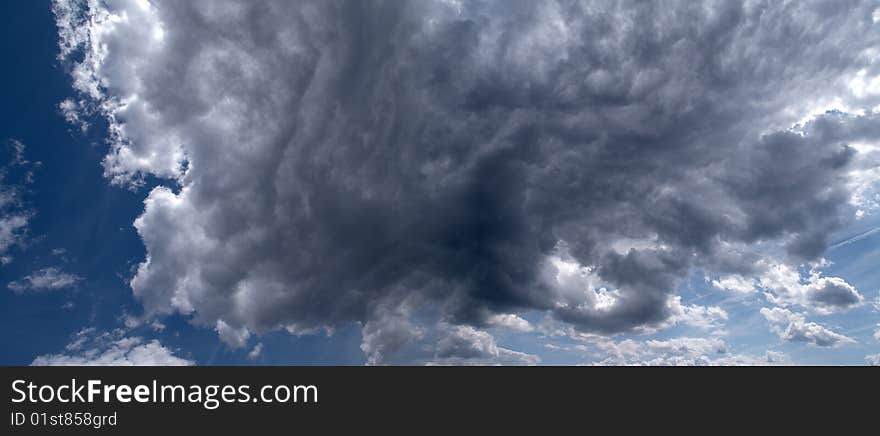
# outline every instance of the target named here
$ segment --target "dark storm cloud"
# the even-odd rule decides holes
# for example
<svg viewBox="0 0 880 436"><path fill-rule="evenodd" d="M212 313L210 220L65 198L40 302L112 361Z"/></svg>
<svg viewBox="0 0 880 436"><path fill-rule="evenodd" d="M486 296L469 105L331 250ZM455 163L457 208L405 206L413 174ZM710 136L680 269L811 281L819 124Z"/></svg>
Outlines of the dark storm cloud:
<svg viewBox="0 0 880 436"><path fill-rule="evenodd" d="M190 312L199 322L262 331L279 328L305 329L354 321L364 323L364 349L373 361L425 336L417 325L441 321L472 330L453 330L436 352L448 359L466 338L485 355L500 355L481 330L493 315L539 309L588 332L615 333L663 323L671 316L670 297L695 266L729 274L754 270L757 256L748 246L759 241L783 242L791 259L813 260L827 247L828 235L852 215L845 175L857 157L847 141L879 138L877 115L824 114L798 132L786 130L823 98L847 92L843 77L877 68L865 54L879 42L871 2L573 2L407 2L395 1L271 2L122 2L104 16L93 2L89 26L105 31L84 37L63 24L83 15L69 14L71 2L56 2L63 47L85 47L85 61L73 71L82 92L99 80L105 109L118 128L105 165L108 176L124 184L149 174L178 179L182 190L154 189L135 224L149 253L131 283L149 313ZM570 263L588 267L610 292L603 301L594 289L566 292L552 277L561 246ZM112 20L123 9L127 19Z"/></svg>
<svg viewBox="0 0 880 436"><path fill-rule="evenodd" d="M739 237L746 241L774 238L787 233L796 236L786 245L790 254L805 259L817 258L827 247L829 234L842 225L840 209L846 206L851 194L842 173L857 153L848 143L880 137L880 118L874 114L856 117L849 117L840 113L830 112L809 123L801 133L788 131L774 133L763 137L759 145L740 157L723 181L748 217Z"/></svg>

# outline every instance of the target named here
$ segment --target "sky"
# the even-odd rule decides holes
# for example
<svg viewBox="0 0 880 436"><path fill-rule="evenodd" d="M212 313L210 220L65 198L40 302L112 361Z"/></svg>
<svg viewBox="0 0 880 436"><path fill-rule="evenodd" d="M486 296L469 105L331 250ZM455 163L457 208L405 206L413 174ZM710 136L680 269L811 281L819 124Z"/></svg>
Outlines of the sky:
<svg viewBox="0 0 880 436"><path fill-rule="evenodd" d="M274 1L56 0L4 3L3 49L11 67L0 70L0 328L0 364L14 365L880 365L880 2L855 0L786 2L766 1Z"/></svg>

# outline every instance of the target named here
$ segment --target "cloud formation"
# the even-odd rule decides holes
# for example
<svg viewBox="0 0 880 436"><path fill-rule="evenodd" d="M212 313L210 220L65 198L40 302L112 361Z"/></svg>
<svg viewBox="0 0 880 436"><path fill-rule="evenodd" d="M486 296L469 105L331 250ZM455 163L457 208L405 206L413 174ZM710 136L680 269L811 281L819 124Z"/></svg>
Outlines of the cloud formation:
<svg viewBox="0 0 880 436"><path fill-rule="evenodd" d="M854 287L841 278L837 277L823 277L817 269L811 269L807 278L802 280L801 275L791 267L781 264L776 264L768 267L759 280L760 286L766 290L768 300L775 304L786 306L796 304L813 309L817 312L824 314L845 311L862 303L865 299Z"/></svg>
<svg viewBox="0 0 880 436"><path fill-rule="evenodd" d="M262 355L264 347L262 343L257 343L253 348L248 354L248 359L253 360L259 359Z"/></svg>
<svg viewBox="0 0 880 436"><path fill-rule="evenodd" d="M605 353L606 357L595 364L600 365L627 366L716 366L720 365L729 366L755 366L784 365L790 362L787 356L782 353L770 351L761 356L730 353L728 345L721 339L716 337L701 338L695 337L680 337L666 340L652 340L641 342L628 339L617 343L608 341L598 342L597 347Z"/></svg>
<svg viewBox="0 0 880 436"><path fill-rule="evenodd" d="M50 267L35 271L17 280L8 283L7 287L15 293L38 292L58 290L74 286L82 278L74 274L68 273L56 267Z"/></svg>
<svg viewBox="0 0 880 436"><path fill-rule="evenodd" d="M785 342L802 342L821 347L833 347L856 342L851 338L837 333L825 327L813 322L807 322L803 314L794 313L786 309L778 308L763 308L759 311L771 325L772 330Z"/></svg>
<svg viewBox="0 0 880 436"><path fill-rule="evenodd" d="M218 334L220 340L227 344L230 348L235 349L241 348L245 346L250 336L250 331L245 327L237 329L230 326L222 320L218 320L216 324L215 330Z"/></svg>
<svg viewBox="0 0 880 436"><path fill-rule="evenodd" d="M193 365L192 361L175 356L172 351L164 346L156 339L148 341L141 337L125 337L122 331L104 332L98 332L93 328L86 328L76 334L73 341L66 346L66 353L37 356L31 366L184 366Z"/></svg>
<svg viewBox="0 0 880 436"><path fill-rule="evenodd" d="M498 346L493 336L487 332L478 330L470 326L451 326L445 336L437 341L433 359L429 364L438 365L479 365L496 364L519 365L534 365L540 362L540 357L533 355L511 350Z"/></svg>
<svg viewBox="0 0 880 436"><path fill-rule="evenodd" d="M20 141L13 139L6 142L3 152L9 154L8 158L0 169L0 265L6 265L12 261L13 257L10 253L13 248L25 245L28 224L34 213L26 204L23 198L24 190L32 183L35 170L40 166L40 162L32 162L26 159L25 154L26 146Z"/></svg>
<svg viewBox="0 0 880 436"><path fill-rule="evenodd" d="M877 77L880 30L871 18L876 5L871 1L745 2L620 2L596 8L574 1L396 2L348 1L140 1L56 0L53 4L60 37L60 57L69 67L78 99L61 107L72 121L97 113L111 122L104 174L115 184L139 184L152 175L168 181L150 192L135 226L148 251L130 284L149 314L183 313L216 330L231 345L245 345L229 332L304 331L360 322L367 361L379 364L416 341L435 338L434 361L528 359L496 345L485 329L499 324L527 331L527 325L509 316L528 311L542 312L583 332L607 335L660 328L678 319L724 319L718 310L682 308L674 293L697 268L717 277L759 275L765 257L790 268L820 258L832 233L870 207L878 179L876 151L855 145L880 141L879 94L852 81ZM829 313L861 303L859 291L840 279L817 276L807 285L772 288L776 304L801 303ZM801 322L810 333L790 336L816 343L841 342L843 338Z"/></svg>

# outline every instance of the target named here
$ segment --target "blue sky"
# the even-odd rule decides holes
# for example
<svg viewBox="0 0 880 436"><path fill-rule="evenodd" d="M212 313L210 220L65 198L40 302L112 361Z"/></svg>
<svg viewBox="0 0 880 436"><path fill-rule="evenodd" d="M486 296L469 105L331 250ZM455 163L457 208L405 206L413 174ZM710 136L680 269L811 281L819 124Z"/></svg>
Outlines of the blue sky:
<svg viewBox="0 0 880 436"><path fill-rule="evenodd" d="M51 2L5 2L2 15L9 18L2 41L4 54L12 63L1 71L0 135L5 163L3 186L14 190L16 200L9 212L29 215L26 227L5 254L11 259L0 267L2 333L0 340L0 364L28 365L41 356L44 362L60 362L69 357L82 364L98 356L113 360L114 349L123 355L116 363L132 363L136 350L151 350L158 363L233 364L313 364L416 363L502 363L529 364L652 363L723 363L725 357L751 364L767 363L853 365L865 364L867 356L880 354L880 230L880 211L865 207L856 219L851 219L856 207L842 200L831 209L809 211L795 217L807 224L770 230L742 230L759 236L743 236L736 231L718 230L707 240L724 242L706 251L688 235L698 235L698 226L706 223L683 214L695 208L674 209L684 200L644 200L646 214L654 217L652 210L665 210L687 229L673 231L662 219L626 221L631 210L612 205L571 200L560 207L550 194L571 195L569 189L549 182L536 192L548 192L543 212L514 213L503 199L517 195L505 190L525 180L543 180L541 172L484 184L456 200L437 200L435 218L448 224L428 225L410 234L409 210L425 207L416 197L429 197L433 191L408 192L416 182L394 178L409 164L398 160L418 153L402 146L385 156L385 147L397 141L417 141L415 130L388 126L419 125L420 131L431 132L432 123L423 121L438 113L454 127L440 126L431 138L450 138L450 157L416 167L424 174L442 172L450 162L463 165L469 158L459 145L492 131L490 143L509 139L513 144L533 138L559 155L556 145L608 129L595 137L616 137L615 124L627 122L629 115L617 115L616 99L643 97L611 95L615 78L630 74L625 63L600 69L606 76L583 76L606 88L573 103L557 92L544 99L517 94L518 83L534 81L533 94L544 92L544 76L558 74L561 79L574 62L547 60L562 48L549 46L531 51L531 45L556 43L538 33L510 43L526 56L541 56L525 65L515 60L493 60L520 74L503 75L504 68L491 68L497 83L467 76L483 66L477 60L468 68L436 67L432 80L453 82L448 90L435 95L425 80L412 82L427 87L419 96L404 95L408 90L389 91L388 70L407 78L410 70L376 66L379 62L364 45L351 52L329 48L312 48L333 53L320 59L349 56L362 57L347 64L353 77L372 81L365 88L384 90L373 95L354 85L327 85L345 98L322 88L296 95L297 122L291 122L295 147L271 159L273 147L263 147L263 128L253 136L246 116L256 114L261 123L283 126L291 114L267 109L274 97L301 92L296 86L280 90L273 80L279 77L294 84L301 79L298 71L270 75L273 55L249 58L236 50L215 57L205 48L206 64L190 65L188 71L200 70L201 78L181 77L190 87L164 91L164 75L181 65L201 58L188 52L196 39L207 46L224 38L252 52L248 31L234 32L218 37L208 27L193 29L185 38L178 34L190 13L217 18L195 5L176 12L171 4L129 2L108 9L110 14L130 13L124 27L114 28L104 36L111 52L100 69L91 72L110 86L92 101L73 80L73 69L82 59L82 52L59 58L60 8L53 14ZM616 248L622 244L634 247L630 253L642 253L666 265L674 263L664 255L667 245L694 258L682 269L669 268L676 274L674 289L666 290L662 320L647 312L630 326L601 316L600 303L592 302L598 312L587 314L574 311L563 281L545 291L538 272L533 276L521 272L530 268L508 268L509 258L526 263L539 258L542 266L554 263L557 275L570 266L587 278L568 277L574 284L583 280L599 280L617 302L635 300L626 293L651 293L637 286L630 292L627 278L608 272L612 266L635 258ZM401 57L416 64L433 62L427 58L460 49L452 36L481 31L458 26L479 22L489 30L498 12L474 3L447 10L448 4L436 8L417 11L419 15L437 14L436 26L450 26L448 35L441 29L412 38L412 50ZM609 232L606 219L591 210L604 208L623 218L614 236L596 236L582 246L568 239L573 248L612 246L581 257L547 248L528 254L523 247L540 245L518 225L538 215L559 238L591 234L558 217L579 213L600 232ZM761 278L788 266L799 274L801 286L808 284L812 262L826 261L813 269L817 279L838 278L859 297L840 306L823 306L791 290L771 291L761 285ZM772 125L750 125L749 116L705 96L715 95L707 85L686 98L669 94L683 86L669 88L662 101L703 101L711 109L702 112L719 116L694 128L710 142L749 137L741 132L779 127ZM867 131L877 125L870 110L857 115L858 109L879 103L859 87L859 99L816 101L814 107L800 109L814 112L816 120L804 135L809 138L829 136L822 125L837 122ZM337 156L335 171L317 174L318 185L281 175L267 186L258 178L264 161L280 160L280 175L288 166L303 174L303 161L290 160L290 150L306 149L314 142L334 151L331 141L356 141L364 141L363 149L338 149L337 154L315 152L310 161L318 169L325 156ZM285 216L285 185L305 196L315 194L304 207L336 212L319 223L297 216L284 224L247 215L265 204L255 200L253 208L246 202L261 198L271 184L278 193L271 201L277 216ZM564 130L553 122L571 114L540 114L552 99L559 99L559 105L608 104L603 122L592 131ZM740 293L711 284L733 273L718 267L725 251L754 251L764 259L754 263L756 270L741 275L753 282L754 290ZM485 87L448 106L469 111L467 116L442 115L447 106L426 110L421 96L439 101L472 83ZM802 257L787 243L815 229L821 227L826 244L819 256ZM664 174L661 179L644 183L668 184L682 192L681 198L708 198L715 188L696 181L685 187L674 175ZM192 170L175 172L156 156L172 150L162 143L170 137L179 142ZM162 29L158 52L130 46L124 42L143 26L148 30ZM347 186L367 183L360 179L342 180L339 172L364 175L375 184L359 201L347 196ZM855 57L839 60L853 65L839 68L841 77L857 70L856 81L878 71L873 59L865 66ZM508 154L475 163L476 173L495 175L517 170L501 165ZM186 111L199 109L218 124L210 128L177 124L174 118L190 119ZM217 244L204 251L177 247L173 242L186 240L196 233L216 240ZM58 105L65 101L90 102L91 110L80 109L78 121L67 120ZM798 91L821 73L810 74L812 65L780 87ZM627 127L619 137L666 144L641 127ZM383 191L389 185L399 186L391 212L379 213ZM362 33L383 27L385 11L369 10ZM631 179L621 176L620 183L639 193L635 173L652 167L629 161L621 167L634 168ZM136 94L134 109L100 109L100 104ZM841 12L839 19L870 23L871 14L856 14L857 7L869 11L863 3L853 1L851 16ZM121 151L151 157L107 164L104 157ZM751 200L733 194L726 200L744 214L752 213ZM493 213L510 219L486 224L474 210L495 207ZM717 92L742 99L744 106L751 103L751 95L742 86ZM125 125L130 145L115 141L107 128ZM301 56L309 63L307 51L289 54L284 47L265 49L278 57ZM671 123L697 116L695 111L657 119L656 123ZM548 120L535 130L518 127L513 120ZM46 276L49 270L57 285L35 285L28 277ZM278 235L238 245L251 231ZM782 108L798 96L775 95L767 99ZM737 158L724 155L715 162L724 162L723 172L739 164ZM303 267L311 256L323 256L331 252L335 258ZM167 206L176 200L191 208L192 216L175 215L184 208ZM804 188L803 196L790 202L808 205L815 195ZM587 125L598 116L580 112L575 123ZM389 120L376 118L389 107L402 112ZM523 297L539 289L559 300ZM315 238L289 236L286 229L303 229ZM685 160L702 152L703 146L697 145L681 154ZM237 77L260 77L254 81L234 81L223 75L234 70ZM823 345L810 331L832 336L832 345ZM777 309L787 319L773 324L769 310ZM372 114L365 115L349 108L373 104ZM824 111L833 108L846 112L843 122ZM438 38L425 54L419 50L424 39ZM849 165L871 171L870 161L854 161ZM322 116L332 118L322 127L308 127ZM84 8L86 3L59 1L56 5ZM705 162L681 167L698 174ZM643 236L652 234L655 246L645 249ZM834 34L819 41L853 38L848 34ZM836 188L840 174L816 175L827 178ZM315 76L334 67L315 63ZM720 133L699 126L734 126ZM547 167L566 172L565 159ZM321 109L324 100L334 100L336 109ZM456 186L458 173L440 179ZM455 261L436 253L446 251L458 253ZM695 207L724 206L712 200L700 203ZM139 270L149 251L153 253L149 266ZM292 296L284 293L305 288L315 290ZM186 289L172 298L167 295L170 288ZM241 277L227 283L225 277L240 271ZM180 42L181 61L170 41ZM857 141L864 144L871 135L859 133ZM395 272L409 268L418 273L411 276ZM376 224L377 217L393 221L392 225ZM337 196L341 203L327 206L324 202ZM517 284L509 286L498 276L510 277ZM24 146L20 159L15 157L17 143ZM412 222L434 222L419 214ZM554 11L535 11L536 20ZM840 220L826 220L823 214L846 217ZM720 188L718 192L736 192L736 186ZM664 110L666 104L654 104L655 114ZM95 17L101 11L86 9L86 16ZM262 17L269 27L279 25L270 18ZM226 144L239 134L247 140ZM228 296L234 290L237 299L253 298L245 303ZM603 294L598 285L588 298ZM433 244L437 238L443 241L430 249L418 248ZM379 36L367 40L383 47ZM841 193L855 185L840 183ZM592 255L597 256L596 265L586 265ZM240 174L238 166L254 165ZM260 188L231 188L227 185L252 186ZM137 229L134 221L143 215L144 219ZM265 83L269 91L261 92L258 84ZM719 121L727 117L739 117L728 123ZM471 21L460 18L465 14L474 14ZM743 11L740 18L747 21L749 11ZM508 113L506 107L525 105ZM775 161L773 165L785 167L786 161ZM632 229L641 225L647 226L644 232ZM394 175L371 177L384 171ZM198 245L198 238L182 245ZM340 118L346 120L343 127L335 124ZM350 18L338 18L340 23L349 23ZM167 191L154 191L156 187L168 187ZM646 70L662 72L663 66ZM151 62L162 67L152 71ZM574 143L564 146L578 151ZM236 259L225 264L227 255ZM145 207L145 199L156 206ZM498 255L497 246L507 251ZM878 37L876 31L865 40ZM769 185L760 192L772 192ZM336 110L338 119L328 115ZM339 291L338 297L326 296ZM573 154L569 162L580 158ZM287 34L279 27L277 34ZM206 281L195 286L192 281ZM793 334L786 339L785 330Z"/></svg>

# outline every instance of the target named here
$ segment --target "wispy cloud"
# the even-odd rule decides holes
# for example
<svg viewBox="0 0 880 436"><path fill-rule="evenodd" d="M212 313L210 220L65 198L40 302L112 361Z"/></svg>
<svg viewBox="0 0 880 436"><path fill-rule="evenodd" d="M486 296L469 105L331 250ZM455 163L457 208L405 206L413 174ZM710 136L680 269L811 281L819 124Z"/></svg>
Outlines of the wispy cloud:
<svg viewBox="0 0 880 436"><path fill-rule="evenodd" d="M83 278L74 274L68 273L56 267L49 267L34 272L25 276L18 280L8 283L7 287L14 292L19 293L49 291L58 290L72 287Z"/></svg>

